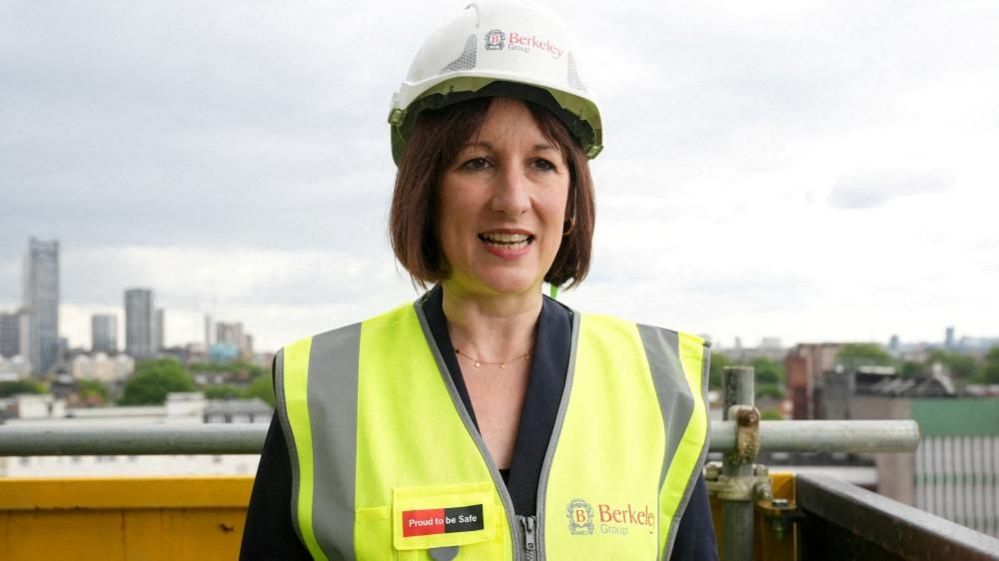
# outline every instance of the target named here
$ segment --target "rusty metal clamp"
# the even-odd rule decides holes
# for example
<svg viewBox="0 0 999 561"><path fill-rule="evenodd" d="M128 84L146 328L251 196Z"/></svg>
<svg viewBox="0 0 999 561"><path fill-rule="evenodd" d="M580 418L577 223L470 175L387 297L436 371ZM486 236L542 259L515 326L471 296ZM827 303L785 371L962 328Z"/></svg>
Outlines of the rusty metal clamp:
<svg viewBox="0 0 999 561"><path fill-rule="evenodd" d="M753 464L760 448L760 441L759 428L760 416L759 412L755 407L746 405L735 405L729 408L729 419L735 419L737 429L735 450L730 455L729 459L735 464Z"/></svg>
<svg viewBox="0 0 999 561"><path fill-rule="evenodd" d="M705 480L709 493L717 496L720 500L735 501L756 501L772 499L772 489L767 466L761 465L754 465L752 475L744 476L734 476L723 474L719 462L709 462L705 468Z"/></svg>
<svg viewBox="0 0 999 561"><path fill-rule="evenodd" d="M706 477L709 492L716 493L719 499L731 501L751 501L771 498L772 494L768 472L766 466L752 465L760 449L759 424L760 416L756 407L745 405L733 405L728 412L728 418L736 420L736 445L734 450L727 455L726 459L731 466L753 466L752 472L744 475L725 474L718 464L712 463L707 466Z"/></svg>

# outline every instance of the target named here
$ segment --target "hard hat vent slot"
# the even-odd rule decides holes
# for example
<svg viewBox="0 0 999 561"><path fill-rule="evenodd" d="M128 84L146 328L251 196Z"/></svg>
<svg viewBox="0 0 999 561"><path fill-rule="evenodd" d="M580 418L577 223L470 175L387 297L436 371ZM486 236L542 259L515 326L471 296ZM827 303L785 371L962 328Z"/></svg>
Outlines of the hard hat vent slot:
<svg viewBox="0 0 999 561"><path fill-rule="evenodd" d="M476 65L476 44L477 38L475 34L468 35L462 54L456 59L447 65L441 70L440 74L473 69Z"/></svg>

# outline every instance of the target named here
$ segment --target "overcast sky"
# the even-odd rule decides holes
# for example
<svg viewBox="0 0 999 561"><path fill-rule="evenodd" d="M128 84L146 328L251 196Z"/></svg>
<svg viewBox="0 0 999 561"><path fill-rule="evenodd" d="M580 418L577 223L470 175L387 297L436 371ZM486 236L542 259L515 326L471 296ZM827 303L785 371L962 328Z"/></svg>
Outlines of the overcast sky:
<svg viewBox="0 0 999 561"><path fill-rule="evenodd" d="M561 299L576 307L704 334L729 347L738 335L747 346L774 335L786 343L823 340L941 340L948 324L961 335L999 337L999 4L991 0L697 2L551 2L577 37L582 79L601 97L606 149L592 164L598 191L598 219L592 277ZM0 3L0 310L13 310L21 298L21 259L30 236L61 241L61 331L76 346L90 346L89 314L120 311L125 287L149 286L166 312L168 345L201 338L201 312L222 320L241 320L261 350L369 316L417 295L391 256L385 231L393 173L386 119L390 98L427 33L457 15L466 2L375 2L356 9L343 2L60 2L8 0Z"/></svg>

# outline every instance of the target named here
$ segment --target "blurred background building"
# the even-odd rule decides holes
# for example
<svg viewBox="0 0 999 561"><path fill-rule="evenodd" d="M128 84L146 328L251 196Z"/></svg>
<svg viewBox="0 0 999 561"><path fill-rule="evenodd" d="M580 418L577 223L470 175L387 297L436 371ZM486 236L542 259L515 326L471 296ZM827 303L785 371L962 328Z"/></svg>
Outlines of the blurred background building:
<svg viewBox="0 0 999 561"><path fill-rule="evenodd" d="M132 288L125 291L124 299L125 307L125 352L136 359L149 358L155 354L156 336L153 294L152 289L142 288Z"/></svg>
<svg viewBox="0 0 999 561"><path fill-rule="evenodd" d="M113 354L117 352L117 317L112 314L96 314L91 317L92 345L92 353L100 353Z"/></svg>
<svg viewBox="0 0 999 561"><path fill-rule="evenodd" d="M23 303L24 311L21 317L20 352L28 361L36 374L47 374L56 364L58 357L59 317L59 242L55 240L49 241L39 240L33 237L29 241L28 249L24 259Z"/></svg>

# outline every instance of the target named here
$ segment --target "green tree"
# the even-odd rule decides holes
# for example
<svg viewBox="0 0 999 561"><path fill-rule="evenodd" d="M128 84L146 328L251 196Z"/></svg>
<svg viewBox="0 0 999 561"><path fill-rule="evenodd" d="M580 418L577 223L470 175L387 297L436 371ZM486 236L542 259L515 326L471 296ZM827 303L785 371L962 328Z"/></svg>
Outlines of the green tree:
<svg viewBox="0 0 999 561"><path fill-rule="evenodd" d="M999 384L999 346L995 346L990 349L985 356L984 365L982 376L987 384Z"/></svg>
<svg viewBox="0 0 999 561"><path fill-rule="evenodd" d="M241 393L239 389L229 384L222 384L224 385L212 386L207 387L203 389L206 398L213 399L232 399L241 397Z"/></svg>
<svg viewBox="0 0 999 561"><path fill-rule="evenodd" d="M978 377L979 366L973 357L962 353L934 350L927 358L926 364L931 365L935 362L943 364L954 378L965 381L970 381Z"/></svg>
<svg viewBox="0 0 999 561"><path fill-rule="evenodd" d="M163 404L166 400L167 394L171 392L188 392L196 389L190 374L179 362L169 359L143 361L139 363L134 374L130 377L125 386L122 398L118 404L126 405Z"/></svg>
<svg viewBox="0 0 999 561"><path fill-rule="evenodd" d="M759 385L784 385L785 381L785 374L783 365L778 363L767 357L759 357L752 360L751 365L754 369L756 383Z"/></svg>
<svg viewBox="0 0 999 561"><path fill-rule="evenodd" d="M11 381L0 382L0 398L7 397L19 394L43 394L48 393L46 386L43 383L30 380L17 380Z"/></svg>
<svg viewBox="0 0 999 561"><path fill-rule="evenodd" d="M755 392L756 398L769 397L776 399L783 399L785 394L782 386L775 384L765 383L767 384L757 384L755 387Z"/></svg>
<svg viewBox="0 0 999 561"><path fill-rule="evenodd" d="M925 364L914 361L906 361L902 364L900 373L903 378L918 378L927 377L929 371Z"/></svg>
<svg viewBox="0 0 999 561"><path fill-rule="evenodd" d="M729 358L720 352L712 352L710 357L709 380L709 389L721 390L724 382L724 368L733 364Z"/></svg>
<svg viewBox="0 0 999 561"><path fill-rule="evenodd" d="M243 396L248 398L257 397L268 403L273 407L276 401L273 387L271 377L269 376L259 376L249 386Z"/></svg>
<svg viewBox="0 0 999 561"><path fill-rule="evenodd" d="M235 375L237 377L246 380L255 379L262 375L270 375L270 370L244 361L237 360L230 363L194 363L190 364L189 369L192 373L222 373Z"/></svg>
<svg viewBox="0 0 999 561"><path fill-rule="evenodd" d="M80 397L85 400L95 400L103 403L107 402L109 393L108 389L106 385L96 380L79 380L77 383L77 392Z"/></svg>
<svg viewBox="0 0 999 561"><path fill-rule="evenodd" d="M255 379L264 376L269 378L271 374L270 368L266 368L258 366L253 364L245 363L241 363L246 371L247 371L251 379Z"/></svg>
<svg viewBox="0 0 999 561"><path fill-rule="evenodd" d="M891 355L879 345L875 343L851 343L843 346L838 353L836 359L838 362L848 368L854 368L862 366L893 366L895 362Z"/></svg>
<svg viewBox="0 0 999 561"><path fill-rule="evenodd" d="M776 421L784 420L783 416L778 410L774 409L766 409L761 412L761 420L769 421L778 420Z"/></svg>

